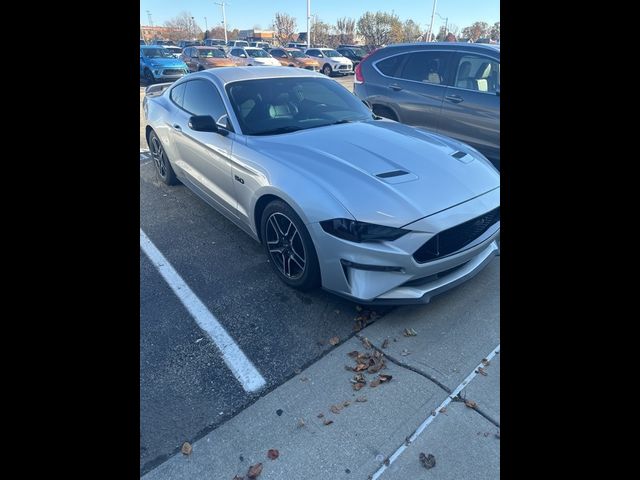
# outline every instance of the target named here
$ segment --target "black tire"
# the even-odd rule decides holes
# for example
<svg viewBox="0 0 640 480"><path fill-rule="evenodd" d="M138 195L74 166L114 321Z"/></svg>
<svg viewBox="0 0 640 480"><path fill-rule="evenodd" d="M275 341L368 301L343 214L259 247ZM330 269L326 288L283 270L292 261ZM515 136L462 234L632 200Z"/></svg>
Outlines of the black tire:
<svg viewBox="0 0 640 480"><path fill-rule="evenodd" d="M144 70L144 77L148 85L150 85L154 83L155 79L153 76L153 75L149 69L148 68Z"/></svg>
<svg viewBox="0 0 640 480"><path fill-rule="evenodd" d="M166 185L175 185L179 183L174 171L166 154L165 149L155 131L151 131L148 138L148 144L155 168L158 176Z"/></svg>
<svg viewBox="0 0 640 480"><path fill-rule="evenodd" d="M329 64L325 64L322 69L322 73L330 77L332 73L332 69L330 65Z"/></svg>
<svg viewBox="0 0 640 480"><path fill-rule="evenodd" d="M200 71L204 71L205 69L201 66L200 65L198 69L199 73Z"/></svg>
<svg viewBox="0 0 640 480"><path fill-rule="evenodd" d="M399 121L397 117L393 111L387 107L376 105L372 106L372 110L375 115L390 119L395 121Z"/></svg>
<svg viewBox="0 0 640 480"><path fill-rule="evenodd" d="M304 224L292 208L282 200L274 200L265 207L261 219L261 238L268 258L274 270L280 279L289 286L302 291L306 291L319 287L321 278L317 254L311 238Z"/></svg>

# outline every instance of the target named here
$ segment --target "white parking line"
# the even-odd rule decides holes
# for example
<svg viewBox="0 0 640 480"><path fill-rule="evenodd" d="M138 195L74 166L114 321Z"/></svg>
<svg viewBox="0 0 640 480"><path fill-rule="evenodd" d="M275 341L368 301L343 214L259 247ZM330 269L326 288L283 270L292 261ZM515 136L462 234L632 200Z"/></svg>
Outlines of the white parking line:
<svg viewBox="0 0 640 480"><path fill-rule="evenodd" d="M266 382L260 373L215 317L184 281L183 279L140 228L140 246L179 299L192 316L200 328L208 335L219 350L225 363L246 392L254 392L265 386Z"/></svg>
<svg viewBox="0 0 640 480"><path fill-rule="evenodd" d="M140 153L149 153L150 151L149 149L145 148L140 148Z"/></svg>
<svg viewBox="0 0 640 480"><path fill-rule="evenodd" d="M481 362L462 382L435 410L435 414L430 414L420 425L416 430L389 458L389 462L383 465L371 476L371 480L377 480L388 467L406 450L409 445L413 443L416 439L436 417L440 414L440 410L448 405L470 382L478 373L478 368L486 366ZM500 349L500 343L485 358L490 361Z"/></svg>

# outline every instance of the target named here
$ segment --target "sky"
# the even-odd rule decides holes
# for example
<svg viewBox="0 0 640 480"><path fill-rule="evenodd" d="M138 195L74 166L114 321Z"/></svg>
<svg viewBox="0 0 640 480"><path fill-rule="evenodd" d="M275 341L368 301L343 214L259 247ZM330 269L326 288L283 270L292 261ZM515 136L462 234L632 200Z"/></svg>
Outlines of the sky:
<svg viewBox="0 0 640 480"><path fill-rule="evenodd" d="M434 0L311 0L311 14L318 14L318 19L331 24L341 17L350 17L356 20L366 11L382 11L397 14L401 21L410 19L419 24L422 30L428 30ZM266 30L270 28L276 12L284 12L296 18L298 31L306 31L306 0L226 0L227 29L250 29L256 27ZM191 14L200 28L204 31L206 18L206 26L210 29L217 24L222 25L222 9L218 4L224 0L140 0L140 24L149 25L147 10L151 13L153 25L158 26L185 11ZM457 25L460 30L476 21L483 21L491 25L500 20L500 0L437 0L436 12L443 17L434 16L434 32L446 24L444 19L448 17L448 23Z"/></svg>

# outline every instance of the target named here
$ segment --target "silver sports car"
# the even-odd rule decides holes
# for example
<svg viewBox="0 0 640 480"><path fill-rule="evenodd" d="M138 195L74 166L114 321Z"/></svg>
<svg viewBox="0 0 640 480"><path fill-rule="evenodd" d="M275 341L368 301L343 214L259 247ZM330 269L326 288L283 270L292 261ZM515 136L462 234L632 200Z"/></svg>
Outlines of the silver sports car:
<svg viewBox="0 0 640 480"><path fill-rule="evenodd" d="M289 286L304 290L320 287L362 303L427 303L432 296L467 280L481 270L498 252L497 240L500 232L500 174L480 152L458 141L375 116L359 99L333 80L308 70L277 67L224 67L191 74L173 83L148 86L143 104L147 124L146 136L158 175L167 184L183 183L262 245L277 275Z"/></svg>

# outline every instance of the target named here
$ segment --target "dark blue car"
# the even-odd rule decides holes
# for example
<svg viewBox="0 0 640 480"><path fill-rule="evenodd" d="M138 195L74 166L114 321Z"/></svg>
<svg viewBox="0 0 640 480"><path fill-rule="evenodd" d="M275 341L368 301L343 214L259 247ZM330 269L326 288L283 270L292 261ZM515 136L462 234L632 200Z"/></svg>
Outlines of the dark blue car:
<svg viewBox="0 0 640 480"><path fill-rule="evenodd" d="M168 49L162 46L155 45L151 46L144 46L140 45L140 76L146 80L149 85L157 81L173 81L178 79L189 73L188 67L182 60L176 59Z"/></svg>

